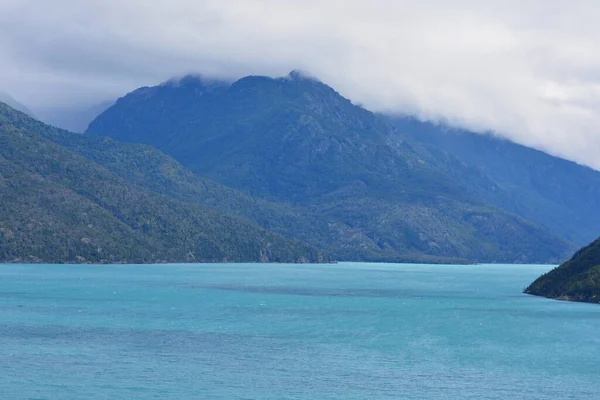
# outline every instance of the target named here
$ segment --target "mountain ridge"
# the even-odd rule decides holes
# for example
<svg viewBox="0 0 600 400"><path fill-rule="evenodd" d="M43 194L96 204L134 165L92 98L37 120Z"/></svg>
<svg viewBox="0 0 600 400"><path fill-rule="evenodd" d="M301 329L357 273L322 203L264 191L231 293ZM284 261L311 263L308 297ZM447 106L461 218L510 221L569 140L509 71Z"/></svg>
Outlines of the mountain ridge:
<svg viewBox="0 0 600 400"><path fill-rule="evenodd" d="M413 118L396 118L391 121L399 130L413 139L440 149L479 171L489 179L500 190L507 191L507 196L491 201L497 206L519 214L555 232L559 232L566 239L581 245L588 243L597 237L600 224L600 215L597 211L600 207L600 172L567 160L549 155L541 151L514 143L509 140L488 135L478 134L459 129L450 129L430 123L417 121Z"/></svg>
<svg viewBox="0 0 600 400"><path fill-rule="evenodd" d="M35 117L33 112L26 106L18 101L12 96L8 93L0 90L0 102L4 103L12 108L30 116Z"/></svg>
<svg viewBox="0 0 600 400"><path fill-rule="evenodd" d="M503 211L487 200L482 187L493 187L494 183L460 161L398 133L396 128L369 111L357 106L320 81L299 76L276 78L249 76L210 92L161 85L128 94L90 124L86 133L112 137L119 140L153 145L199 175L265 200L287 204L330 225L330 237L344 237L345 243L333 238L337 246L332 252L337 259L386 260L417 259L422 256L460 258L475 261L558 261L575 249L574 245L539 227L516 214Z"/></svg>

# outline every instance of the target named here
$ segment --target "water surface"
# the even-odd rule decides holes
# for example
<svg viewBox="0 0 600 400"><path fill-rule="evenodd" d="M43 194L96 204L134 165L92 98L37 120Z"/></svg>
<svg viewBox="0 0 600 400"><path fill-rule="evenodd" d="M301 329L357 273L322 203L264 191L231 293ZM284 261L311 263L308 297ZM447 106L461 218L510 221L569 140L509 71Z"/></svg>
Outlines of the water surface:
<svg viewBox="0 0 600 400"><path fill-rule="evenodd" d="M344 263L336 265L282 265L242 264L122 266L58 265L0 265L0 392L3 399L600 399L600 306L552 301L520 294L524 287L551 266L511 265L457 266Z"/></svg>

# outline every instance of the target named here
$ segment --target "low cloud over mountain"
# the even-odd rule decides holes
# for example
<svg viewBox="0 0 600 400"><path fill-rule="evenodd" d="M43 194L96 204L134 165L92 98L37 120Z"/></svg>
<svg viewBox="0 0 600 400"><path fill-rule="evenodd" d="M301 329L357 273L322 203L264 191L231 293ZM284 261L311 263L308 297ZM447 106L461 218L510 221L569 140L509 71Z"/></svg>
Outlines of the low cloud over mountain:
<svg viewBox="0 0 600 400"><path fill-rule="evenodd" d="M64 106L115 98L136 87L154 84L171 76L193 71L220 78L235 78L249 74L281 75L294 68L307 70L353 100L373 110L414 115L422 119L440 121L481 131L491 130L517 141L600 169L600 54L596 51L600 30L596 21L600 4L593 1L454 1L327 1L235 0L221 1L173 0L169 2L94 0L19 1L9 0L0 3L0 86L35 110L57 105Z"/></svg>

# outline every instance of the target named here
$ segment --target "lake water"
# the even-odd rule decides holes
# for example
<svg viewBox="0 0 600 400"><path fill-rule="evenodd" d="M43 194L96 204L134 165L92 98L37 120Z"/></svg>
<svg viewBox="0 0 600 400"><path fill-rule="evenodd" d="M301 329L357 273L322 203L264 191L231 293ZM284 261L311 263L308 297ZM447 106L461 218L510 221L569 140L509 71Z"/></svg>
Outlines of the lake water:
<svg viewBox="0 0 600 400"><path fill-rule="evenodd" d="M522 288L551 267L523 265L446 266L346 263L335 265L278 265L244 264L124 266L0 265L0 399L11 399L500 399L600 399L600 306L553 301L521 294Z"/></svg>

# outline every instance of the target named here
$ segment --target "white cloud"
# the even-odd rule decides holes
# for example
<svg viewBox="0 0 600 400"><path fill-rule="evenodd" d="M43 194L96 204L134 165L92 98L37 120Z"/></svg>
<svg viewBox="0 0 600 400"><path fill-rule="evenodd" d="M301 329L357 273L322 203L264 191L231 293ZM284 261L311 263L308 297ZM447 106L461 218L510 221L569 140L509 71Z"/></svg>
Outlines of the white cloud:
<svg viewBox="0 0 600 400"><path fill-rule="evenodd" d="M526 0L473 1L309 0L172 0L160 3L141 0L52 0L0 0L0 87L32 107L117 96L142 85L153 85L171 76L189 72L233 78L248 74L282 75L295 68L307 70L354 101L375 110L415 114L425 119L443 121L477 130L494 130L512 139L600 169L600 51L600 25L596 24L600 9L598 1Z"/></svg>

